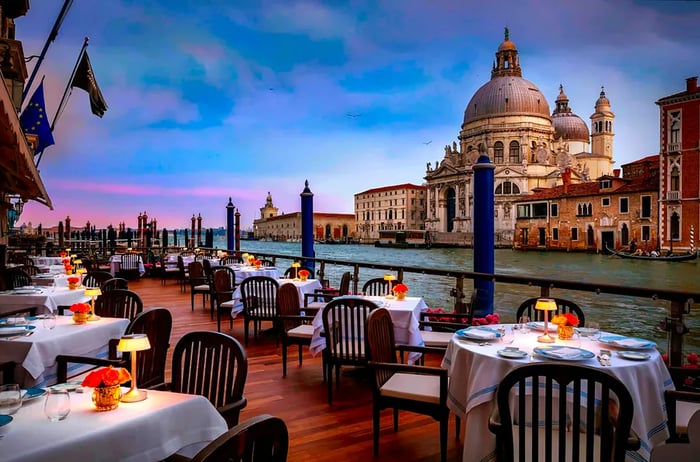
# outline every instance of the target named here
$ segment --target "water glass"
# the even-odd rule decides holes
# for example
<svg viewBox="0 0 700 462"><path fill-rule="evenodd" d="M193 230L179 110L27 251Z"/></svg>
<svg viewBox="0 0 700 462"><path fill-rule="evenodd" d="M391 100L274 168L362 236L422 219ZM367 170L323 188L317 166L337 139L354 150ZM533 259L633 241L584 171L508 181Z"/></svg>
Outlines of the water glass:
<svg viewBox="0 0 700 462"><path fill-rule="evenodd" d="M49 313L44 316L43 321L43 327L50 330L54 329L56 326L56 315L53 313Z"/></svg>
<svg viewBox="0 0 700 462"><path fill-rule="evenodd" d="M18 411L22 404L21 390L18 384L7 384L0 386L0 414L5 414L10 415L14 414Z"/></svg>
<svg viewBox="0 0 700 462"><path fill-rule="evenodd" d="M503 344L508 345L512 344L514 341L514 331L512 327L502 327L498 329L501 335L500 339Z"/></svg>
<svg viewBox="0 0 700 462"><path fill-rule="evenodd" d="M587 335L590 340L594 341L598 341L600 338L600 326L598 322L587 322L585 326L586 327L588 328Z"/></svg>
<svg viewBox="0 0 700 462"><path fill-rule="evenodd" d="M516 325L520 333L526 334L530 332L530 329L528 325L531 321L530 322L530 317L525 315L520 317Z"/></svg>
<svg viewBox="0 0 700 462"><path fill-rule="evenodd" d="M50 421L55 422L64 420L67 417L71 410L70 400L70 396L68 391L64 389L60 390L54 389L50 389L47 394L44 406L44 412L46 416Z"/></svg>

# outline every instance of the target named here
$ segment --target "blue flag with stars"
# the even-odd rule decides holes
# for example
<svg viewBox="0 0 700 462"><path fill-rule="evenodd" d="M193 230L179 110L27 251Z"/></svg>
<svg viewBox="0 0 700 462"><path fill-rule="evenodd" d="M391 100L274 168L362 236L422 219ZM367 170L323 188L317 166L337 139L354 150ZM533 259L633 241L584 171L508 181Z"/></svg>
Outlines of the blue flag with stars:
<svg viewBox="0 0 700 462"><path fill-rule="evenodd" d="M25 133L37 135L38 141L36 150L34 154L39 155L47 147L54 144L54 140L47 114L46 115L43 87L43 80L32 96L28 104L20 116L20 125Z"/></svg>

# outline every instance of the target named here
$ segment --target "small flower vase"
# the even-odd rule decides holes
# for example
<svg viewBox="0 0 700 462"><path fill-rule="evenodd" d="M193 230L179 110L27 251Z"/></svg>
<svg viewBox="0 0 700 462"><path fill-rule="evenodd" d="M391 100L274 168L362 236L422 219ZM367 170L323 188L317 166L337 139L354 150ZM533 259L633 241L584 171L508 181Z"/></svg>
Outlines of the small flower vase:
<svg viewBox="0 0 700 462"><path fill-rule="evenodd" d="M117 408L119 404L122 394L120 385L117 385L105 387L94 387L92 395L92 401L95 407L98 412L109 411Z"/></svg>
<svg viewBox="0 0 700 462"><path fill-rule="evenodd" d="M572 338L573 338L574 332L574 327L572 326L559 325L557 329L558 337L559 339L564 340L568 340Z"/></svg>
<svg viewBox="0 0 700 462"><path fill-rule="evenodd" d="M68 286L69 290L76 290L78 286L78 283L68 283Z"/></svg>
<svg viewBox="0 0 700 462"><path fill-rule="evenodd" d="M301 281L307 281L308 277L308 275L303 274L301 275L300 276Z"/></svg>
<svg viewBox="0 0 700 462"><path fill-rule="evenodd" d="M406 292L396 292L396 299L399 300L405 300L406 294Z"/></svg>
<svg viewBox="0 0 700 462"><path fill-rule="evenodd" d="M74 312L72 318L75 324L83 324L87 323L88 319L88 313L84 313L76 312L75 314Z"/></svg>
<svg viewBox="0 0 700 462"><path fill-rule="evenodd" d="M66 269L65 270L65 274L67 275L71 275L73 274L72 270Z"/></svg>
<svg viewBox="0 0 700 462"><path fill-rule="evenodd" d="M255 268L256 270L260 270L262 266L261 264L255 264Z"/></svg>

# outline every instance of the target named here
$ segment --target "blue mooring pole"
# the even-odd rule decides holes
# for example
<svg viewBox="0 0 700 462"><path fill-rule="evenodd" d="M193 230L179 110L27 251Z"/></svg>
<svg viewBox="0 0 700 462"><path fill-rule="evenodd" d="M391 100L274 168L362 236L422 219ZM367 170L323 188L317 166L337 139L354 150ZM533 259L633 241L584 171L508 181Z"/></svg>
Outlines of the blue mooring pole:
<svg viewBox="0 0 700 462"><path fill-rule="evenodd" d="M226 207L227 237L227 251L230 255L234 250L234 232L235 234L234 225L234 211L235 209L230 196L229 201Z"/></svg>
<svg viewBox="0 0 700 462"><path fill-rule="evenodd" d="M473 165L474 175L474 221L473 266L475 272L488 273L493 274L495 269L494 232L494 172L495 166L486 154L481 154L476 164ZM476 279L473 286L479 290L476 306L473 313L474 317L482 317L488 314L492 314L494 310L494 282L490 279Z"/></svg>
<svg viewBox="0 0 700 462"><path fill-rule="evenodd" d="M302 243L302 258L315 258L314 246L313 209L313 194L310 190L308 180L306 180L304 191L300 194L301 200L301 221ZM315 275L315 262L311 260L304 260L300 263L312 270Z"/></svg>

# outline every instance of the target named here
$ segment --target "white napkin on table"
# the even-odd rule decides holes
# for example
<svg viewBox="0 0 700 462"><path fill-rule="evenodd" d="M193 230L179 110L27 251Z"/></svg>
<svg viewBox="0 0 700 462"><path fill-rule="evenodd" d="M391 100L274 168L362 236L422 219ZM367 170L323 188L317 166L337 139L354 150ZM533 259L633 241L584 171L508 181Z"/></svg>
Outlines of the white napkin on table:
<svg viewBox="0 0 700 462"><path fill-rule="evenodd" d="M577 349L573 348L568 348L564 347L566 348L561 348L548 350L549 355L564 359L571 359L580 357L581 351Z"/></svg>
<svg viewBox="0 0 700 462"><path fill-rule="evenodd" d="M22 334L26 332L26 331L25 327L21 326L17 327L4 327L0 329L0 333L7 335L16 334Z"/></svg>
<svg viewBox="0 0 700 462"><path fill-rule="evenodd" d="M495 332L483 329L469 329L467 334L468 336L473 337L480 339L493 339L497 337L496 333Z"/></svg>
<svg viewBox="0 0 700 462"><path fill-rule="evenodd" d="M612 340L610 343L620 346L631 348L639 348L643 347L648 346L650 342L648 341L631 338L623 338L621 339Z"/></svg>

